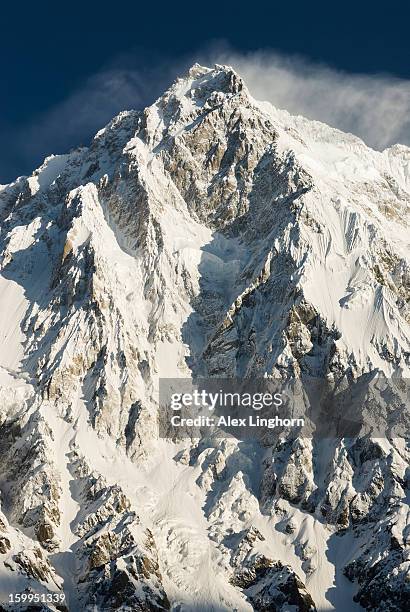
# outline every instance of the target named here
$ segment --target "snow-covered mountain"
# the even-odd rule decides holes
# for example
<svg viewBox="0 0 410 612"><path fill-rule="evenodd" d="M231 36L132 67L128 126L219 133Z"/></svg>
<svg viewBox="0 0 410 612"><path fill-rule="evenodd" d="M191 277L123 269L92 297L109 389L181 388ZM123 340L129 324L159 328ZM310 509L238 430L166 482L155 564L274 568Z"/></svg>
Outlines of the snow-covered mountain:
<svg viewBox="0 0 410 612"><path fill-rule="evenodd" d="M195 65L148 109L121 113L96 135L90 146L48 158L32 175L0 188L0 493L0 610L27 610L27 604L8 604L10 593L65 594L65 603L39 603L32 609L86 611L134 610L217 611L406 610L410 601L410 481L408 441L398 438L320 439L286 438L267 445L214 437L175 443L158 437L158 381L160 377L298 377L303 372L340 381L376 371L404 380L410 373L410 149L400 144L376 153L356 137L253 100L241 78L231 68L218 65L211 69Z"/></svg>

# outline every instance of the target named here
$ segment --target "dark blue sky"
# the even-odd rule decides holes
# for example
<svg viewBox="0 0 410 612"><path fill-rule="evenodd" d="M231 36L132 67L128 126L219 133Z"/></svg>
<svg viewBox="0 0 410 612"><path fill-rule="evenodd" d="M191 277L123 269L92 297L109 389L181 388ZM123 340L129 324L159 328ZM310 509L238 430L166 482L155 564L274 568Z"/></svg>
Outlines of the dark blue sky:
<svg viewBox="0 0 410 612"><path fill-rule="evenodd" d="M8 3L3 5L0 38L1 87L0 108L0 182L5 182L17 175L31 171L46 154L63 150L87 140L95 126L64 130L64 118L58 128L58 109L64 101L85 86L91 76L113 68L144 68L148 81L152 70L156 75L155 84L142 91L138 104L149 102L170 79L171 67L190 58L213 41L222 41L238 51L272 49L285 54L299 54L315 62L321 62L341 70L354 73L386 73L403 78L410 78L409 7L407 0L384 3L365 1L348 2L326 1L236 2L212 1L168 3L146 0L142 2L121 1L103 2L69 0L63 3L52 2ZM101 111L101 124L110 118L104 116L110 109ZM41 126L48 133L43 139ZM118 111L114 100L112 111Z"/></svg>

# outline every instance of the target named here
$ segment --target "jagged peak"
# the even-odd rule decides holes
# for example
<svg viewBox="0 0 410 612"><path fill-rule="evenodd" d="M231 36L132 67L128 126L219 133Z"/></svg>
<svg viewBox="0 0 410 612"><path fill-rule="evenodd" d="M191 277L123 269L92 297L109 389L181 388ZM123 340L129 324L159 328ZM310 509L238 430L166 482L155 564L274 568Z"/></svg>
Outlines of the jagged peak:
<svg viewBox="0 0 410 612"><path fill-rule="evenodd" d="M269 609L289 606L299 596L300 606L313 609L304 586L287 562L311 577L308 584L321 609L329 609L328 591L346 575L357 584L360 602L374 592L383 609L400 606L406 569L402 562L408 528L404 503L407 465L402 445L396 451L387 438L377 447L366 437L339 447L318 437L296 441L266 437L260 451L251 443L213 437L205 442L158 440L158 425L163 417L156 392L158 377L218 376L251 378L318 374L345 385L351 376L365 372L408 373L410 334L408 323L409 271L405 156L402 164L372 152L320 124L277 113L248 97L246 86L231 66L203 67L196 63L150 109L120 113L76 159L52 155L26 180L0 197L6 213L15 205L0 234L1 300L0 424L2 437L0 543L4 581L17 579L23 588L40 589L21 569L39 572L68 592L70 610L111 606L113 592L124 608L203 609L213 584L211 606L223 609L257 608L262 600ZM351 557L345 555L346 540L332 537L338 529L350 539L361 530ZM279 548L267 521L275 522L286 546ZM340 591L344 609L351 609L351 590ZM333 546L333 559L321 559L318 550ZM383 557L375 571L367 551ZM390 403L398 411L402 401L397 393ZM388 175L394 171L403 190ZM165 590L173 582L169 603Z"/></svg>
<svg viewBox="0 0 410 612"><path fill-rule="evenodd" d="M195 63L185 74L178 78L158 101L167 103L171 99L189 98L200 104L211 95L219 92L228 95L234 95L244 91L248 94L248 91L243 80L240 76L231 66L216 64L211 68Z"/></svg>
<svg viewBox="0 0 410 612"><path fill-rule="evenodd" d="M196 62L189 68L185 74L180 77L180 78L184 79L185 78L198 78L212 71L212 69L208 67L202 65L197 62Z"/></svg>

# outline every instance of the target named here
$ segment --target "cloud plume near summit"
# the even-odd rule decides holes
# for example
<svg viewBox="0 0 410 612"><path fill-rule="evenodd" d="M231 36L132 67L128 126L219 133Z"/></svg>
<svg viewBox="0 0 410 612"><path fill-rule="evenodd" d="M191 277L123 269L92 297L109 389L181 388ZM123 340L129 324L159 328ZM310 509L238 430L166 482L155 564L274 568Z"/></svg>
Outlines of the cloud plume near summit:
<svg viewBox="0 0 410 612"><path fill-rule="evenodd" d="M269 101L279 108L283 108L294 114L299 114L311 119L316 119L347 132L354 133L375 149L381 149L396 143L410 145L410 81L396 78L386 75L365 75L344 73L323 65L313 63L301 57L289 57L270 52L256 52L245 55L227 51L221 54L220 61L230 64L241 74L252 94L256 99Z"/></svg>
<svg viewBox="0 0 410 612"><path fill-rule="evenodd" d="M381 150L395 143L410 145L410 81L387 75L364 75L342 72L297 56L287 56L271 51L261 51L244 54L216 44L189 57L182 57L171 62L147 60L143 67L136 63L132 54L117 59L110 65L93 75L58 105L47 110L29 124L17 126L2 126L3 136L0 151L0 183L8 182L16 176L39 164L46 155L64 152L71 148L88 142L92 135L121 110L143 107L150 104L173 80L195 62L207 65L219 63L232 65L244 79L251 93L256 99L269 101L276 106L357 135L373 148Z"/></svg>

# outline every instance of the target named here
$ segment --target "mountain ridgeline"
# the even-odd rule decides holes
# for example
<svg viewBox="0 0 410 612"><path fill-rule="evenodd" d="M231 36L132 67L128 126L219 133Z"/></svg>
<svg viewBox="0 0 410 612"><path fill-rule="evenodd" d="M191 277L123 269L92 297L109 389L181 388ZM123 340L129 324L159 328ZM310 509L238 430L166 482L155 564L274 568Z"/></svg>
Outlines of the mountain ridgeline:
<svg viewBox="0 0 410 612"><path fill-rule="evenodd" d="M410 376L410 149L399 144L378 153L353 136L253 99L241 77L228 66L194 66L148 109L120 113L85 147L47 159L32 175L0 188L0 610L82 611L312 611L317 610L400 612L410 608L410 485L408 440L390 435L338 439L273 435L265 444L211 436L177 442L159 438L158 378L220 377L297 379L305 375L342 383L377 373L403 382ZM14 593L38 594L41 601L17 603L8 596Z"/></svg>

